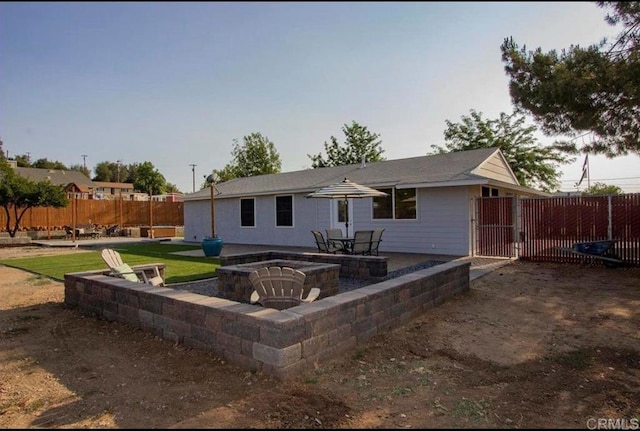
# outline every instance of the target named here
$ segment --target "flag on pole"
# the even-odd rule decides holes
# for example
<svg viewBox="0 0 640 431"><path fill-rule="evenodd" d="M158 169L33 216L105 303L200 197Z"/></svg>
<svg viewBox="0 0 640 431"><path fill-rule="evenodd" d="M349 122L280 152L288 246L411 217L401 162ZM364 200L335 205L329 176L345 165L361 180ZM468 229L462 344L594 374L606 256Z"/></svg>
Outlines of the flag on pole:
<svg viewBox="0 0 640 431"><path fill-rule="evenodd" d="M584 161L582 169L582 174L580 179L576 186L578 186L582 183L583 179L587 176L588 170L588 154L587 154Z"/></svg>

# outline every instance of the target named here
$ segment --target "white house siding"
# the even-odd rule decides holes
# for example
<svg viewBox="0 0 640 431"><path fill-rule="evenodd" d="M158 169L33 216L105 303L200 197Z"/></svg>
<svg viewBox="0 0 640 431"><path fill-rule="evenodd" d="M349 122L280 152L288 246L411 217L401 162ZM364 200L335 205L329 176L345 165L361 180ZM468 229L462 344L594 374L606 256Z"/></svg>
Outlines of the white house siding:
<svg viewBox="0 0 640 431"><path fill-rule="evenodd" d="M436 254L460 256L468 255L470 246L470 196L468 188L464 187L429 188L418 189L417 220L372 220L372 198L353 199L353 230L365 230L379 227L386 228L380 248L381 252L395 252ZM216 199L216 232L227 243L244 244L316 247L311 231L315 229L323 231L330 226L330 199L310 199L302 195L294 195L294 228L275 227L275 197L271 196L256 196L256 227L240 227L240 207L239 198ZM185 242L200 242L204 236L209 236L211 230L209 201L189 201L184 204L185 214Z"/></svg>
<svg viewBox="0 0 640 431"><path fill-rule="evenodd" d="M184 210L184 242L195 242L199 243L205 237L211 235L211 219L210 200L204 201L189 201L184 203L183 212Z"/></svg>
<svg viewBox="0 0 640 431"><path fill-rule="evenodd" d="M465 256L469 254L470 246L470 197L468 188L462 187L430 188L417 189L417 220L372 220L371 199L354 200L354 230L366 230L378 227L385 228L380 248L380 252L400 252Z"/></svg>
<svg viewBox="0 0 640 431"><path fill-rule="evenodd" d="M321 225L323 230L329 227L329 199L308 199L302 194L298 194L294 196L293 205L294 210L293 221L294 227L276 227L275 200L275 195L253 197L255 201L255 227L240 227L240 198L215 199L216 232L225 242L237 244L244 244L315 247L315 243L311 231ZM210 201L190 201L185 203L185 241L201 241L202 237L210 235L211 226L210 219ZM326 214L326 221L323 214Z"/></svg>
<svg viewBox="0 0 640 431"><path fill-rule="evenodd" d="M514 180L509 168L498 154L495 154L485 162L475 172L476 174L511 184L518 184Z"/></svg>

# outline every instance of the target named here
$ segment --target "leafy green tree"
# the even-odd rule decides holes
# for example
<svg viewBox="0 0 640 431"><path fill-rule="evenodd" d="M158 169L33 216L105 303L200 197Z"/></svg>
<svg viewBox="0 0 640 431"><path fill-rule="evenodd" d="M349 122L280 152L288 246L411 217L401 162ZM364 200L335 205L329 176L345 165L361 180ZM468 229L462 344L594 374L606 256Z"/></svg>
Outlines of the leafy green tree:
<svg viewBox="0 0 640 431"><path fill-rule="evenodd" d="M326 153L326 158L320 153L316 155L307 155L312 161L312 167L315 168L338 166L362 163L363 156L367 162L373 162L385 160L382 154L384 151L381 147L380 135L370 132L366 126L361 126L353 120L351 125L344 124L342 130L345 135L345 140L344 145L340 145L335 137L331 136L331 143L324 142L324 146Z"/></svg>
<svg viewBox="0 0 640 431"><path fill-rule="evenodd" d="M14 158L17 164L17 167L31 167L31 164L29 160L29 156L27 155L16 155Z"/></svg>
<svg viewBox="0 0 640 431"><path fill-rule="evenodd" d="M281 160L273 142L258 132L254 132L247 136L244 136L242 146L234 139L234 147L232 151L233 161L229 163L222 169L213 171L219 178L221 182L227 181L234 178L248 177L268 174L279 173L281 169Z"/></svg>
<svg viewBox="0 0 640 431"><path fill-rule="evenodd" d="M217 175L218 182L222 182L226 181L239 177L236 173L235 165L228 164L222 169L218 170L214 169L212 174ZM210 186L206 181L207 176L204 176L206 180L202 184L200 189L207 188Z"/></svg>
<svg viewBox="0 0 640 431"><path fill-rule="evenodd" d="M87 178L90 178L90 170L83 165L81 164L75 164L68 167L70 171L80 172L84 174Z"/></svg>
<svg viewBox="0 0 640 431"><path fill-rule="evenodd" d="M134 183L137 177L138 173L138 169L140 165L139 163L133 163L128 165L120 167L120 174L121 182Z"/></svg>
<svg viewBox="0 0 640 431"><path fill-rule="evenodd" d="M471 109L469 116L462 116L461 123L454 123L446 120L447 128L444 133L446 143L444 148L436 145L432 145L435 154L494 147L500 148L514 173L520 185L540 188L546 191L556 190L559 186L559 178L561 174L558 170L558 165L574 161L553 146L545 147L538 144L534 134L536 130L536 126L526 126L524 115L516 113L509 115L502 113L498 119L489 120L482 119L482 113Z"/></svg>
<svg viewBox="0 0 640 431"><path fill-rule="evenodd" d="M31 164L31 167L41 169L65 170L69 170L66 165L61 162L57 161L51 161L46 158L40 158Z"/></svg>
<svg viewBox="0 0 640 431"><path fill-rule="evenodd" d="M44 169L69 170L63 162L57 161L52 161L45 158L40 158L33 162L30 161L30 156L25 154L23 155L17 155L15 158L18 167L26 167Z"/></svg>
<svg viewBox="0 0 640 431"><path fill-rule="evenodd" d="M608 185L604 183L597 182L594 184L585 191L585 194L590 195L619 195L624 194L623 190L619 187L614 185Z"/></svg>
<svg viewBox="0 0 640 431"><path fill-rule="evenodd" d="M144 192L156 195L157 194L163 194L165 189L166 182L165 178L154 166L151 162L146 161L138 165L136 178L133 183L134 189L140 192Z"/></svg>
<svg viewBox="0 0 640 431"><path fill-rule="evenodd" d="M131 174L134 165L124 165L120 163L108 161L104 161L96 164L94 169L95 175L92 179L93 181L110 182L124 182L133 183L135 178Z"/></svg>
<svg viewBox="0 0 640 431"><path fill-rule="evenodd" d="M0 162L0 205L4 210L6 217L6 230L9 234L13 238L20 227L20 223L24 215L29 208L36 207L64 207L68 205L68 200L65 192L63 186L54 185L49 181L42 181L38 182L32 181L15 173L14 169L10 167L8 163L4 160Z"/></svg>
<svg viewBox="0 0 640 431"><path fill-rule="evenodd" d="M7 159L7 158L4 151L2 147L3 146L3 142L0 138L0 161L3 161Z"/></svg>
<svg viewBox="0 0 640 431"><path fill-rule="evenodd" d="M95 175L92 179L93 181L110 182L115 182L117 173L117 164L116 166L111 162L104 161L96 164L94 168Z"/></svg>
<svg viewBox="0 0 640 431"><path fill-rule="evenodd" d="M576 136L590 132L592 139L578 148L576 140L558 140L559 148L571 154L579 152L601 154L612 157L634 153L640 155L640 2L597 2L598 6L613 9L604 19L611 25L622 24L624 28L611 45L604 39L599 43L584 48L573 45L559 54L555 49L545 53L539 48L529 52L524 45L521 50L512 38L506 38L501 46L502 57L508 77L510 94L516 109L530 113L546 134Z"/></svg>
<svg viewBox="0 0 640 431"><path fill-rule="evenodd" d="M177 186L176 184L170 183L167 182L165 186L165 193L181 193L181 192Z"/></svg>

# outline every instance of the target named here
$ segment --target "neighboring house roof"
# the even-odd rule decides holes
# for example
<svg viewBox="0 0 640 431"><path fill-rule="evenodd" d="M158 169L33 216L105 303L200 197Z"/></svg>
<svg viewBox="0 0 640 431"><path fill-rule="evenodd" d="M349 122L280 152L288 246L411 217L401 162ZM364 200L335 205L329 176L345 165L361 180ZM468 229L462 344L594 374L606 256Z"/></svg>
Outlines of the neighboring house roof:
<svg viewBox="0 0 640 431"><path fill-rule="evenodd" d="M52 184L65 186L72 183L77 185L79 189L84 190L95 187L92 181L82 173L77 171L36 168L16 167L15 170L17 174L30 180L37 182L47 180L51 181Z"/></svg>
<svg viewBox="0 0 640 431"><path fill-rule="evenodd" d="M97 187L107 188L126 189L133 189L134 187L133 183L112 182L94 181L93 180L93 184Z"/></svg>
<svg viewBox="0 0 640 431"><path fill-rule="evenodd" d="M78 185L72 182L65 186L65 191L75 193L79 192L86 193L87 193L91 190L86 186L82 185Z"/></svg>
<svg viewBox="0 0 640 431"><path fill-rule="evenodd" d="M330 167L250 177L238 178L216 185L216 198L224 198L281 193L296 193L311 192L330 184L342 181L345 177L354 182L374 188L393 187L401 188L418 187L437 187L482 184L491 184L508 187L513 189L544 194L519 185L517 180L499 148L485 148L481 149L368 163ZM207 199L211 197L209 188L184 196L184 201ZM503 167L501 169L491 169L491 165Z"/></svg>

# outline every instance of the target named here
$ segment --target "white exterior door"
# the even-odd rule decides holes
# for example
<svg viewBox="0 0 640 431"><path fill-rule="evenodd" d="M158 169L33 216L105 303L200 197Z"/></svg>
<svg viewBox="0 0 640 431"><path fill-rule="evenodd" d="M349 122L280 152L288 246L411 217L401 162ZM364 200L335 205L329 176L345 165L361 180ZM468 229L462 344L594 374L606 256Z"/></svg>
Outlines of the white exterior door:
<svg viewBox="0 0 640 431"><path fill-rule="evenodd" d="M340 228L345 236L350 237L353 235L353 210L352 199L348 199L348 207L349 215L348 219L349 221L348 232L345 232L345 203L344 199L331 199L331 228Z"/></svg>

